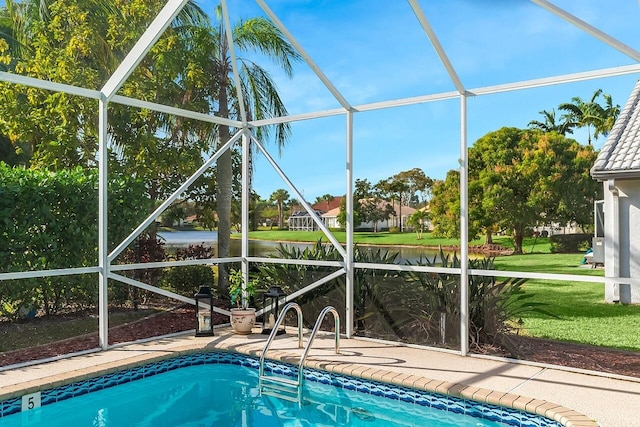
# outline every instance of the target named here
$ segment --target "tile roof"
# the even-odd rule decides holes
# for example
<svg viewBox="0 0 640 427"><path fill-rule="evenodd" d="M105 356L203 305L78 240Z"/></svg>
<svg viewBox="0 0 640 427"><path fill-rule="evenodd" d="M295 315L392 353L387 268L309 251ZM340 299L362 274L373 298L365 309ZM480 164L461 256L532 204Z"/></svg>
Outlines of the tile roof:
<svg viewBox="0 0 640 427"><path fill-rule="evenodd" d="M618 178L640 178L640 80L635 86L626 104L615 123L591 170L592 177L597 179Z"/></svg>

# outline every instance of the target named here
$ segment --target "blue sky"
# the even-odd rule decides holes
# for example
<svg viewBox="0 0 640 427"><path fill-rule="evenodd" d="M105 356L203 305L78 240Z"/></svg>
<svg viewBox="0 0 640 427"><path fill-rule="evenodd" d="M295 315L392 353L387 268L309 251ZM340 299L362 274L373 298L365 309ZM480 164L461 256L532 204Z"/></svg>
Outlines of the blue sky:
<svg viewBox="0 0 640 427"><path fill-rule="evenodd" d="M267 4L346 99L353 105L454 91L454 87L408 3L400 0L267 0ZM421 6L461 80L467 90L505 83L634 64L633 60L527 0L420 0ZM457 99L377 111L356 113L354 117L354 178L367 179L373 183L417 166L432 178L443 179L449 169L457 169L460 150L459 103ZM268 145L279 164L308 202L324 194L343 195L346 190L346 155L345 116L340 116L296 122L292 126L293 136L279 158L274 144ZM588 100L598 88L613 96L614 103L623 106L639 75L632 75L468 98L468 145L487 133L505 126L526 127L530 120L541 120L540 111L552 109L576 96ZM640 4L631 0L554 0L553 3L631 47L640 51ZM307 65L302 63L297 66L293 80L288 80L276 70L271 71L290 114L336 109L340 105ZM289 189L263 158L258 158L253 188L265 199L278 188ZM229 0L231 20L263 14L257 5L250 0ZM573 138L586 144L586 132L578 132ZM217 2L208 1L200 3L207 9ZM605 140L601 138L594 145L600 148Z"/></svg>

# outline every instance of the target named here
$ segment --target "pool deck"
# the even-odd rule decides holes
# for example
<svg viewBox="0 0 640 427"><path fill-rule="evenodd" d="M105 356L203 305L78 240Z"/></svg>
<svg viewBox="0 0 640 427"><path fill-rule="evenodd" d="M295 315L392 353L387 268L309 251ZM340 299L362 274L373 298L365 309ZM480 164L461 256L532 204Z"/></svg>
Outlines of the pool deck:
<svg viewBox="0 0 640 427"><path fill-rule="evenodd" d="M413 387L525 410L553 418L567 426L580 427L592 426L613 427L625 427L640 426L640 379L620 376L606 376L588 371L567 370L540 364L520 363L503 359L484 357L462 357L454 353L421 349L359 339L340 339L340 354L333 353L334 339L332 335L318 335L307 358L307 366L359 377ZM235 335L228 329L216 330L216 336L198 338L188 335L169 337L143 343L135 343L105 351L76 356L32 366L0 371L0 401L25 394L147 363L197 351L219 349L259 356L267 338L259 333L246 336ZM296 364L303 351L297 347L296 334L276 337L267 357Z"/></svg>

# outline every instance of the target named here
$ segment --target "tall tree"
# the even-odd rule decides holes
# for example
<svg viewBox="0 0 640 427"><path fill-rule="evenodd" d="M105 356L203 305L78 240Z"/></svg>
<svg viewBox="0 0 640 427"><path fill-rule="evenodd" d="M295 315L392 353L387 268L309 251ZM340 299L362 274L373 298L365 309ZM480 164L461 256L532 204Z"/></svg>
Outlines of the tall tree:
<svg viewBox="0 0 640 427"><path fill-rule="evenodd" d="M396 174L388 179L378 182L376 186L384 196L388 197L391 200L395 215L398 220L398 226L401 232L403 231L402 212L403 201L405 200L405 195L409 189L409 185L404 181L398 178ZM395 201L399 202L397 212L395 209Z"/></svg>
<svg viewBox="0 0 640 427"><path fill-rule="evenodd" d="M165 3L158 0L29 0L20 2L8 0L0 14L11 27L2 33L8 40L9 67L16 73L92 89L101 87ZM0 86L1 131L10 136L14 145L21 141L29 144L34 166L57 169L73 166L95 166L97 145L97 111L94 100L10 84L3 82ZM195 46L190 44L192 38L186 30L207 21L208 17L194 3L189 3L152 49L121 90L125 95L177 105L190 100L183 95L203 86L202 80L195 84L193 76L200 77L205 73L195 73L193 64ZM153 168L140 163L156 158L153 151L160 152L162 143L169 133L181 134L175 120L166 115L111 104L110 136L119 163L133 162L135 167L122 171L144 177L144 171ZM171 156L173 160L186 158L175 154L175 145ZM146 176L162 175L154 170ZM199 53L201 63L205 57Z"/></svg>
<svg viewBox="0 0 640 427"><path fill-rule="evenodd" d="M429 212L424 208L416 210L409 218L408 224L413 227L416 232L418 241L422 239L425 228L429 219Z"/></svg>
<svg viewBox="0 0 640 427"><path fill-rule="evenodd" d="M374 234L378 229L378 223L389 219L395 212L392 206L383 199L380 190L366 179L362 180L356 179L355 183L354 200L354 205L357 201L362 222L371 222Z"/></svg>
<svg viewBox="0 0 640 427"><path fill-rule="evenodd" d="M460 174L458 170L449 170L444 180L436 180L433 185L432 192L432 197L429 204L432 224L434 227L433 233L437 236L447 237L451 238L460 236ZM475 234L475 232L470 231L470 234Z"/></svg>
<svg viewBox="0 0 640 427"><path fill-rule="evenodd" d="M212 26L209 30L213 46L210 55L211 67L208 71L212 79L212 85L217 88L217 115L224 118L240 118L240 110L235 91L235 83L240 85L245 103L244 107L250 119L259 119L286 115L287 111L277 92L275 84L267 71L245 55L258 51L265 60L270 60L284 71L287 76L292 76L294 62L300 59L299 55L275 26L268 20L260 17L252 18L239 22L231 29L240 76L240 82L234 82L230 52L220 6L216 10L217 24ZM218 257L225 257L229 255L230 247L230 222L233 172L232 153L228 150L218 158L216 170L216 199L218 219ZM290 131L289 125L285 123L275 126L275 140L280 150L284 145ZM222 263L219 267L219 289L225 293L228 288L228 268ZM217 141L220 145L225 143L230 139L231 133L228 126L220 125L217 128ZM268 127L257 128L257 138L267 139L270 132Z"/></svg>
<svg viewBox="0 0 640 427"><path fill-rule="evenodd" d="M620 105L616 104L613 104L612 96L609 94L603 94L604 101L604 105L598 104L597 108L598 114L601 119L597 126L595 126L594 137L597 138L601 135L607 137L620 113Z"/></svg>
<svg viewBox="0 0 640 427"><path fill-rule="evenodd" d="M270 201L276 204L278 211L278 225L280 229L283 229L284 215L284 207L290 196L288 192L284 189L278 189L272 193L270 197Z"/></svg>
<svg viewBox="0 0 640 427"><path fill-rule="evenodd" d="M4 63L12 72L42 79L95 89L99 86L99 75L95 53L103 49L101 34L107 33L109 7L96 1L70 0L59 0L55 2L32 0L21 2L7 0L1 12L5 28ZM26 89L9 83L0 83L0 132L8 136L14 144L21 142L29 144L29 151L33 156L31 163L43 168L58 169L94 163L95 159L95 125L97 114L94 100L31 88ZM96 34L90 38L87 34Z"/></svg>
<svg viewBox="0 0 640 427"><path fill-rule="evenodd" d="M354 228L364 223L372 222L373 231L377 232L379 222L389 219L395 212L392 206L384 200L378 187L373 185L366 179L356 179L354 187L353 205ZM340 204L340 211L337 218L340 224L346 225L346 198L343 197Z"/></svg>
<svg viewBox="0 0 640 427"><path fill-rule="evenodd" d="M526 228L540 223L567 222L574 221L581 225L588 223L592 209L594 195L598 187L594 181L587 179L590 165L595 161L596 154L591 146L582 146L575 141L556 134L510 128L503 128L478 139L469 150L469 193L470 215L476 215L475 221L479 220L486 229L495 226L512 230L515 253L521 253Z"/></svg>
<svg viewBox="0 0 640 427"><path fill-rule="evenodd" d="M402 215L402 209L403 203L409 206L425 203L428 198L433 181L419 168L414 168L409 170L401 172L377 183L376 186L382 194L390 199L395 211L395 201L399 202L396 214L399 219L400 232L403 230Z"/></svg>
<svg viewBox="0 0 640 427"><path fill-rule="evenodd" d="M421 168L414 168L409 170L400 172L394 176L394 179L405 183L407 189L404 198L409 206L416 207L424 203L428 200L433 183L433 179L427 176Z"/></svg>

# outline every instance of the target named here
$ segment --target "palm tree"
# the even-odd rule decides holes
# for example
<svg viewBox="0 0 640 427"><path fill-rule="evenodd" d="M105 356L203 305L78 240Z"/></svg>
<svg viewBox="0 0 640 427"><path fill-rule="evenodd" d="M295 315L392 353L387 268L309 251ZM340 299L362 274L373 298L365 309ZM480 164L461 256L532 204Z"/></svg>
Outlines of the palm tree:
<svg viewBox="0 0 640 427"><path fill-rule="evenodd" d="M252 18L239 22L231 29L239 72L240 82L234 82L230 52L220 6L216 8L218 24L209 28L212 45L210 74L212 79L212 84L218 88L218 116L224 118L240 118L240 110L235 92L235 83L240 85L245 103L244 107L248 115L247 119L259 119L286 115L287 111L277 92L275 84L267 71L243 55L255 51L270 59L291 78L293 70L292 63L300 58L298 54L281 33L270 21L261 17ZM232 192L233 170L232 154L229 149L218 158L216 170L216 180L217 188L216 199L218 219L218 257L228 257L230 250L230 215ZM290 134L289 124L280 124L275 127L275 138L280 150ZM219 288L222 293L228 290L228 270L222 263L219 267ZM217 144L224 144L231 138L229 126L219 125L217 129ZM266 139L269 135L269 128L258 128L256 137Z"/></svg>
<svg viewBox="0 0 640 427"><path fill-rule="evenodd" d="M538 112L544 117L544 121L542 122L535 120L530 121L528 125L531 128L540 130L544 132L556 132L561 135L572 134L573 132L572 126L572 122L563 116L564 120L560 123L556 123L556 113L554 108L550 112L546 110Z"/></svg>
<svg viewBox="0 0 640 427"><path fill-rule="evenodd" d="M614 105L610 94L603 94L604 102L605 102L604 107L598 104L598 114L600 115L601 119L600 123L595 127L594 136L596 138L600 135L607 137L609 133L613 127L620 113L620 105Z"/></svg>
<svg viewBox="0 0 640 427"><path fill-rule="evenodd" d="M279 220L278 225L279 229L283 229L283 220L284 206L286 202L290 196L286 190L282 189L278 189L272 193L270 197L270 201L275 202L278 210L278 216Z"/></svg>
<svg viewBox="0 0 640 427"><path fill-rule="evenodd" d="M572 102L561 104L558 108L567 112L563 117L571 123L571 127L586 127L588 132L588 144L592 146L592 132L591 128L593 127L593 135L596 139L601 135L606 136L611 129L620 112L620 105L614 105L611 96L603 93L602 89L598 89L594 93L587 103L579 97L572 98ZM605 107L599 104L597 100L602 94L605 101Z"/></svg>

